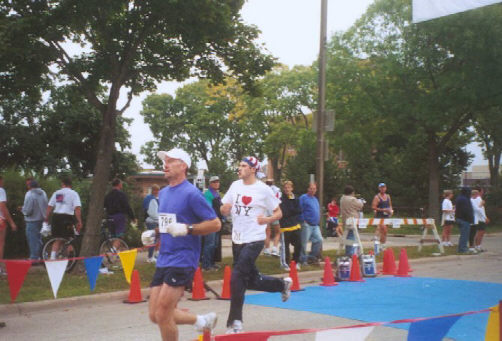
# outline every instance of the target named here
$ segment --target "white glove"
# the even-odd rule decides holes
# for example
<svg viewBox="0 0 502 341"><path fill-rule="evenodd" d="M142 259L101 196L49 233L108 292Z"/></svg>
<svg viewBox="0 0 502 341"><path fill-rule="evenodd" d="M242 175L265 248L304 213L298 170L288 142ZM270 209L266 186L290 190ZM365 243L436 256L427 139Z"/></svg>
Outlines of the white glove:
<svg viewBox="0 0 502 341"><path fill-rule="evenodd" d="M167 233L171 234L174 237L184 236L187 235L188 231L188 226L187 224L179 223L173 223L167 226Z"/></svg>
<svg viewBox="0 0 502 341"><path fill-rule="evenodd" d="M141 236L141 240L144 246L148 246L156 244L155 243L155 237L156 235L155 230L146 230L148 231L144 231Z"/></svg>

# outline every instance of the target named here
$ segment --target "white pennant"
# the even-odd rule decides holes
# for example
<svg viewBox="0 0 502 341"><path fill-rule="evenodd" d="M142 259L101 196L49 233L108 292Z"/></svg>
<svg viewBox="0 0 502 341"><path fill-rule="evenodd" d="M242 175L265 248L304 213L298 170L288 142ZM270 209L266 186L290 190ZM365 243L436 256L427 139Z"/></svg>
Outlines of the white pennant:
<svg viewBox="0 0 502 341"><path fill-rule="evenodd" d="M53 292L55 298L57 298L57 294L58 290L63 278L68 262L67 258L66 260L52 261L46 261L45 264L48 275L51 285Z"/></svg>
<svg viewBox="0 0 502 341"><path fill-rule="evenodd" d="M374 326L370 326L372 327L352 328L336 329L321 331L316 333L315 341L335 341L339 340L342 341L346 340L357 341L364 341L374 328Z"/></svg>

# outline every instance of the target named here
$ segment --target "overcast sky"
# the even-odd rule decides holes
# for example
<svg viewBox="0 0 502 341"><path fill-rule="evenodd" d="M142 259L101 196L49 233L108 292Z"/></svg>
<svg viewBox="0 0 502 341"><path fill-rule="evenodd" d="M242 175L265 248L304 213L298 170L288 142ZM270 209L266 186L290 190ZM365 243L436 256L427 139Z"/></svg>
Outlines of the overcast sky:
<svg viewBox="0 0 502 341"><path fill-rule="evenodd" d="M319 50L320 24L320 6L321 0L248 0L243 7L242 14L245 23L256 25L262 32L259 42L264 44L268 51L282 63L291 67L295 65L310 65L317 57ZM352 1L340 0L328 0L328 39L334 32L346 30L364 13L373 0L356 0ZM126 112L125 116L135 119L130 129L132 144L132 151L141 162L140 150L141 146L148 141L152 140L152 135L148 126L144 123L140 114L142 101L148 94L144 93L133 100L130 107ZM172 82L165 82L160 85L156 93L169 93L173 95L176 89L183 84ZM473 163L477 164L481 163L482 157L478 156ZM469 148L476 149L474 145ZM145 163L143 167L149 167Z"/></svg>

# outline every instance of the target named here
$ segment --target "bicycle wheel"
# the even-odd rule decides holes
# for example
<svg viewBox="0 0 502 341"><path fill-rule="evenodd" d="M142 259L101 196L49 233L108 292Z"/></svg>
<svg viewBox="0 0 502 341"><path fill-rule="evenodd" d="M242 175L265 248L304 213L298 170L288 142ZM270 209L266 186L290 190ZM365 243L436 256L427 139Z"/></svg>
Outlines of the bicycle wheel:
<svg viewBox="0 0 502 341"><path fill-rule="evenodd" d="M68 259L68 263L66 268L66 272L68 272L72 269L76 262L75 258L76 256L76 250L74 245L65 238L53 238L48 241L44 244L42 251L42 258L45 260L51 260L51 253L54 242L60 242L60 247L58 252L57 252L55 260L59 260Z"/></svg>
<svg viewBox="0 0 502 341"><path fill-rule="evenodd" d="M121 262L118 253L124 251L129 250L129 248L125 241L119 238L109 238L102 242L99 253L101 255L103 255L103 265L109 268L114 269L121 269ZM118 245L117 247L113 247L114 243Z"/></svg>

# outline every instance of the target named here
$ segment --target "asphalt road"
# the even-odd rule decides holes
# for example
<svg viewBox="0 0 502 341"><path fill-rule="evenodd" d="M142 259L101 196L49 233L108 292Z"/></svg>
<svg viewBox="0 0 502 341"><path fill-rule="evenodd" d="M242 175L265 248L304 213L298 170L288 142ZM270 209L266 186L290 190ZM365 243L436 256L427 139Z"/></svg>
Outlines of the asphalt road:
<svg viewBox="0 0 502 341"><path fill-rule="evenodd" d="M35 340L39 341L48 340L160 340L157 328L148 320L147 303L129 304L121 303L127 296L127 292L110 293L66 299L61 299L30 303L19 303L0 305L0 321L6 322L6 326L0 329L0 340ZM432 277L502 283L502 234L485 236L485 247L489 250L478 255L435 257L409 261L414 270L413 277ZM245 331L276 330L285 330L305 328L322 328L357 324L359 321L312 313L250 305L245 305ZM195 302L187 300L185 296L180 303L180 307L199 313L216 312L219 317L215 333L220 335L226 331L225 324L230 302L213 299ZM386 327L377 327L368 340L406 340L407 331ZM302 286L318 284L322 271L300 272L300 281ZM389 240L389 246L417 245L418 238L412 237L402 238L394 237ZM192 326L180 326L180 340L194 340L198 334ZM271 338L271 340L314 340L313 334ZM209 283L220 293L221 280ZM325 249L338 246L330 240L324 244ZM363 236L363 240L369 241L370 236ZM145 297L148 290L143 290Z"/></svg>

